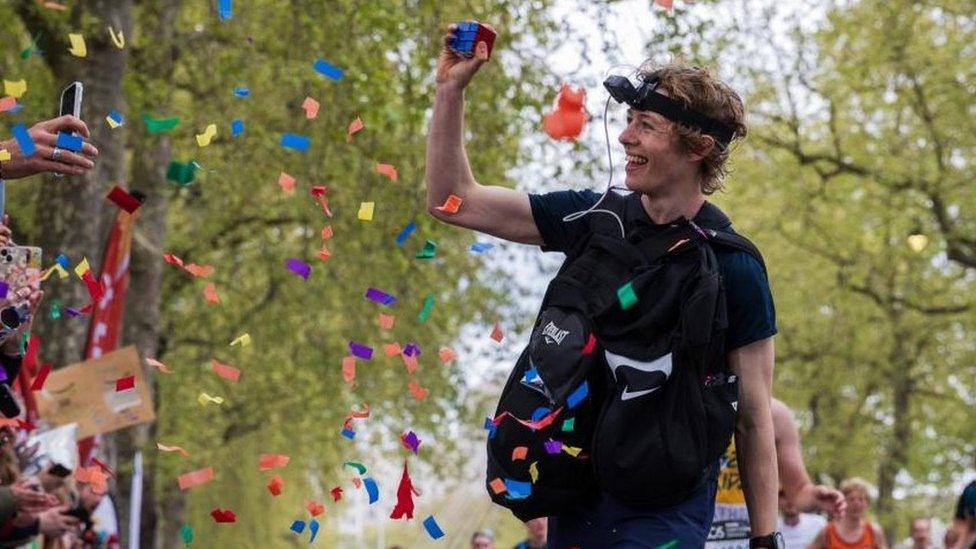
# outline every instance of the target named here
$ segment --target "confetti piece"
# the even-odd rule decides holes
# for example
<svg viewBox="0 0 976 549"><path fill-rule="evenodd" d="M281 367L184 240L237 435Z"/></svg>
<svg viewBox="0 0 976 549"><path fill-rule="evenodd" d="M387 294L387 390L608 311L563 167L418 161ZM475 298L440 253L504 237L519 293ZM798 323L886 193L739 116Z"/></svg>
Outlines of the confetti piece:
<svg viewBox="0 0 976 549"><path fill-rule="evenodd" d="M504 481L500 478L496 477L489 483L489 487L490 487L494 494L498 495L507 491Z"/></svg>
<svg viewBox="0 0 976 549"><path fill-rule="evenodd" d="M544 442L544 447L546 452L551 455L558 454L562 451L562 441L549 440Z"/></svg>
<svg viewBox="0 0 976 549"><path fill-rule="evenodd" d="M578 457L581 452L582 452L582 448L563 445L562 447L562 451L568 454L573 457Z"/></svg>
<svg viewBox="0 0 976 549"><path fill-rule="evenodd" d="M264 453L259 456L259 461L258 465L259 471L267 471L274 468L284 467L290 462L290 457L282 454L270 454Z"/></svg>
<svg viewBox="0 0 976 549"><path fill-rule="evenodd" d="M305 500L305 506L308 511L313 517L317 516L321 514L325 511L325 507L322 503L312 500Z"/></svg>
<svg viewBox="0 0 976 549"><path fill-rule="evenodd" d="M396 168L390 164L386 164L378 163L375 168L376 172L383 175L386 175L391 181L396 182L398 178L398 174Z"/></svg>
<svg viewBox="0 0 976 549"><path fill-rule="evenodd" d="M676 549L679 545L679 539L673 539L659 546L655 549ZM671 0L656 0L656 4L657 3L661 4L666 3L668 4L668 9L670 9Z"/></svg>
<svg viewBox="0 0 976 549"><path fill-rule="evenodd" d="M281 475L274 475L268 482L268 491L271 492L271 495L277 497L281 495L281 488L285 485L285 481L281 479Z"/></svg>
<svg viewBox="0 0 976 549"><path fill-rule="evenodd" d="M372 348L354 341L348 341L348 347L350 352L354 357L366 360L371 360L373 352Z"/></svg>
<svg viewBox="0 0 976 549"><path fill-rule="evenodd" d="M358 219L366 221L371 221L373 217L375 202L362 202L359 209L358 214Z"/></svg>
<svg viewBox="0 0 976 549"><path fill-rule="evenodd" d="M419 346L414 342L410 342L404 347L403 354L409 356L419 356L421 353Z"/></svg>
<svg viewBox="0 0 976 549"><path fill-rule="evenodd" d="M234 88L234 95L240 98L245 98L250 96L250 92L249 88L243 86L239 86Z"/></svg>
<svg viewBox="0 0 976 549"><path fill-rule="evenodd" d="M433 293L429 293L425 298L424 303L422 309L418 315L417 320L421 322L425 322L428 320L435 303L435 297Z"/></svg>
<svg viewBox="0 0 976 549"><path fill-rule="evenodd" d="M395 343L388 343L383 345L384 353L389 357L396 356L401 354L402 350L399 344L394 342Z"/></svg>
<svg viewBox="0 0 976 549"><path fill-rule="evenodd" d="M414 431L409 431L406 433L401 435L400 439L401 443L404 447L412 452L417 455L419 450L419 446L423 443L422 442Z"/></svg>
<svg viewBox="0 0 976 549"><path fill-rule="evenodd" d="M423 523L425 529L432 539L439 539L445 535L443 531L438 524L432 515L426 518Z"/></svg>
<svg viewBox="0 0 976 549"><path fill-rule="evenodd" d="M45 364L41 366L40 370L37 375L34 379L31 386L31 391L38 391L42 389L46 380L52 369L52 364Z"/></svg>
<svg viewBox="0 0 976 549"><path fill-rule="evenodd" d="M215 284L211 282L206 284L204 288L204 294L205 300L209 303L218 303L220 300L216 290Z"/></svg>
<svg viewBox="0 0 976 549"><path fill-rule="evenodd" d="M141 201L128 193L125 190L118 186L114 186L107 196L107 199L113 202L121 209L130 214L134 213L141 205Z"/></svg>
<svg viewBox="0 0 976 549"><path fill-rule="evenodd" d="M313 544L318 534L319 528L319 523L316 519L312 519L309 524L309 528L311 535L309 540L309 544Z"/></svg>
<svg viewBox="0 0 976 549"><path fill-rule="evenodd" d="M230 344L230 346L239 345L243 347L250 345L251 341L251 337L248 333L244 333L233 340Z"/></svg>
<svg viewBox="0 0 976 549"><path fill-rule="evenodd" d="M305 280L308 280L311 272L311 266L307 263L297 258L288 258L285 263L286 268L288 269Z"/></svg>
<svg viewBox="0 0 976 549"><path fill-rule="evenodd" d="M116 380L116 392L120 392L136 388L135 387L135 375L130 375Z"/></svg>
<svg viewBox="0 0 976 549"><path fill-rule="evenodd" d="M0 281L0 299L4 299L6 298L9 291L9 286L8 282Z"/></svg>
<svg viewBox="0 0 976 549"><path fill-rule="evenodd" d="M14 109L17 105L16 99L9 96L4 97L0 98L0 112L3 112Z"/></svg>
<svg viewBox="0 0 976 549"><path fill-rule="evenodd" d="M341 436L342 436L352 441L355 437L355 431L350 428L346 427L344 427L340 432Z"/></svg>
<svg viewBox="0 0 976 549"><path fill-rule="evenodd" d="M373 504L378 501L379 495L378 487L374 479L370 477L362 478L362 481L369 498L369 504Z"/></svg>
<svg viewBox="0 0 976 549"><path fill-rule="evenodd" d="M168 166L166 176L168 180L173 182L180 186L185 186L190 184L195 180L196 163L192 161L186 163L182 163L173 161Z"/></svg>
<svg viewBox="0 0 976 549"><path fill-rule="evenodd" d="M343 467L348 467L353 469L357 471L359 475L363 475L366 473L367 469L365 465L358 461L350 460L343 462Z"/></svg>
<svg viewBox="0 0 976 549"><path fill-rule="evenodd" d="M198 401L201 405L205 406L210 403L217 405L221 405L224 401L223 397L216 396L212 396L202 391L198 397Z"/></svg>
<svg viewBox="0 0 976 549"><path fill-rule="evenodd" d="M231 133L232 137L236 137L241 134L245 131L245 122L241 119L235 119L231 121Z"/></svg>
<svg viewBox="0 0 976 549"><path fill-rule="evenodd" d="M418 401L422 401L429 394L429 390L423 387L415 380L411 380L408 384L408 388L410 392Z"/></svg>
<svg viewBox="0 0 976 549"><path fill-rule="evenodd" d="M394 508L391 513L390 518L396 520L403 518L412 519L414 509L412 480L409 475L406 459L405 459L401 478L396 493L397 500Z"/></svg>
<svg viewBox="0 0 976 549"><path fill-rule="evenodd" d="M180 120L178 117L174 117L157 119L150 117L147 113L143 113L142 117L149 133L154 134L164 133L172 130L179 124Z"/></svg>
<svg viewBox="0 0 976 549"><path fill-rule="evenodd" d="M379 313L377 321L381 329L388 330L392 329L395 323L396 316L383 313Z"/></svg>
<svg viewBox="0 0 976 549"><path fill-rule="evenodd" d="M226 21L231 19L233 14L232 0L218 0L218 15L221 21Z"/></svg>
<svg viewBox="0 0 976 549"><path fill-rule="evenodd" d="M12 126L11 131L13 136L17 142L22 154L25 156L32 156L36 150L36 145L33 139L30 135L26 127L23 123L19 123Z"/></svg>
<svg viewBox="0 0 976 549"><path fill-rule="evenodd" d="M370 286L366 291L364 297L369 300L384 305L393 305L396 301L396 297L381 290Z"/></svg>
<svg viewBox="0 0 976 549"><path fill-rule="evenodd" d="M567 398L567 405L568 409L574 409L588 394L588 384L586 380L584 380L577 389L574 390Z"/></svg>
<svg viewBox="0 0 976 549"><path fill-rule="evenodd" d="M205 278L209 276L214 272L214 268L211 266L202 266L195 264L184 264L183 260L173 254L164 254L163 257L164 261L180 268L192 275L201 278Z"/></svg>
<svg viewBox="0 0 976 549"><path fill-rule="evenodd" d="M180 475L178 476L178 483L181 490L186 490L192 487L211 482L215 477L213 467L208 467Z"/></svg>
<svg viewBox="0 0 976 549"><path fill-rule="evenodd" d="M563 421L561 427L561 431L566 432L570 432L574 431L575 423L575 418L568 418Z"/></svg>
<svg viewBox="0 0 976 549"><path fill-rule="evenodd" d="M437 210L444 212L448 214L456 214L459 208L462 203L462 199L455 195L451 194L445 201L443 205L436 207Z"/></svg>
<svg viewBox="0 0 976 549"><path fill-rule="evenodd" d="M347 130L347 138L346 136L347 143L350 143L354 134L362 130L365 127L362 120L359 116L349 123Z"/></svg>
<svg viewBox="0 0 976 549"><path fill-rule="evenodd" d="M148 358L148 357L144 360L151 366L155 368L159 371L166 374L173 374L172 370L165 364L153 358Z"/></svg>
<svg viewBox="0 0 976 549"><path fill-rule="evenodd" d="M0 162L8 161L12 158L10 152L5 149L0 149Z"/></svg>
<svg viewBox="0 0 976 549"><path fill-rule="evenodd" d="M408 374L412 375L418 370L419 366L418 360L416 356L403 354L401 356L405 366Z"/></svg>
<svg viewBox="0 0 976 549"><path fill-rule="evenodd" d="M283 148L295 150L301 152L305 152L309 149L311 141L309 137L296 134L284 133L281 138L280 144Z"/></svg>
<svg viewBox="0 0 976 549"><path fill-rule="evenodd" d="M87 57L87 49L84 37L83 35L74 33L69 33L68 37L71 45L68 52L77 57Z"/></svg>
<svg viewBox="0 0 976 549"><path fill-rule="evenodd" d="M525 446L518 446L513 449L511 460L513 461L525 459L527 454L528 448Z"/></svg>
<svg viewBox="0 0 976 549"><path fill-rule="evenodd" d="M4 93L9 96L19 99L27 90L27 81L23 79L16 81L3 80L4 88Z"/></svg>
<svg viewBox="0 0 976 549"><path fill-rule="evenodd" d="M330 490L330 492L334 502L342 499L343 490L341 487L337 486Z"/></svg>
<svg viewBox="0 0 976 549"><path fill-rule="evenodd" d="M302 108L305 112L307 119L313 119L317 117L319 111L320 105L318 101L308 95L302 103Z"/></svg>
<svg viewBox="0 0 976 549"><path fill-rule="evenodd" d="M561 407L553 411L549 412L544 416L538 419L528 420L524 420L516 417L508 412L503 412L494 418L489 420L492 424L497 426L503 419L507 417L512 419L533 430L539 430L549 426L561 412L563 408ZM540 410L546 410L544 407Z"/></svg>
<svg viewBox="0 0 976 549"><path fill-rule="evenodd" d="M188 457L189 453L183 448L179 446L172 446L163 444L157 442L157 447L160 451L169 452L175 452L179 454L184 457Z"/></svg>
<svg viewBox="0 0 976 549"><path fill-rule="evenodd" d="M331 225L327 225L321 230L320 235L323 240L327 240L333 237L333 230Z"/></svg>
<svg viewBox="0 0 976 549"><path fill-rule="evenodd" d="M120 29L117 34L113 28L109 25L108 30L111 39L114 45L119 49L124 49L125 45L125 39L123 31Z"/></svg>
<svg viewBox="0 0 976 549"><path fill-rule="evenodd" d="M204 147L209 146L212 140L217 134L217 128L216 124L209 124L205 129L203 133L195 135L197 143L200 147Z"/></svg>
<svg viewBox="0 0 976 549"><path fill-rule="evenodd" d="M654 4L658 5L668 11L670 11L673 7L673 0L654 0Z"/></svg>
<svg viewBox="0 0 976 549"><path fill-rule="evenodd" d="M300 534L304 532L305 526L305 522L301 520L295 520L292 524L289 529L296 534Z"/></svg>
<svg viewBox="0 0 976 549"><path fill-rule="evenodd" d="M439 349L438 354L439 360L444 364L448 363L457 359L457 353L452 349L447 347L443 347Z"/></svg>
<svg viewBox="0 0 976 549"><path fill-rule="evenodd" d="M529 469L530 477L533 483L537 482L539 475L537 462L530 463Z"/></svg>
<svg viewBox="0 0 976 549"><path fill-rule="evenodd" d="M396 238L396 244L401 247L408 237L414 232L415 232L417 227L415 222L411 221L403 228Z"/></svg>
<svg viewBox="0 0 976 549"><path fill-rule="evenodd" d="M108 475L99 467L77 467L74 472L75 480L80 483L90 484L94 493L99 494L105 494L107 487L107 482Z"/></svg>
<svg viewBox="0 0 976 549"><path fill-rule="evenodd" d="M56 141L56 147L75 152L81 152L83 145L83 138L79 135L77 136L70 133L62 131L58 133Z"/></svg>
<svg viewBox="0 0 976 549"><path fill-rule="evenodd" d="M342 359L341 367L343 380L348 383L354 382L356 375L355 357L347 356Z"/></svg>
<svg viewBox="0 0 976 549"><path fill-rule="evenodd" d="M431 240L426 240L423 249L414 257L417 259L430 259L436 257L436 243Z"/></svg>
<svg viewBox="0 0 976 549"><path fill-rule="evenodd" d="M597 339L593 333L589 333L588 336L587 341L581 353L585 356L592 354L594 350L597 343Z"/></svg>
<svg viewBox="0 0 976 549"><path fill-rule="evenodd" d="M327 261L331 256L331 252L325 247L324 247L318 251L316 255L321 261Z"/></svg>
<svg viewBox="0 0 976 549"><path fill-rule="evenodd" d="M233 511L229 509L225 509L215 508L210 513L216 523L232 523L236 522L236 515Z"/></svg>
<svg viewBox="0 0 976 549"><path fill-rule="evenodd" d="M184 524L181 526L180 533L181 537L185 545L190 545L194 538L192 527L188 524Z"/></svg>
<svg viewBox="0 0 976 549"><path fill-rule="evenodd" d="M212 369L219 377L224 378L236 383L239 379L241 373L239 369L230 365L223 364L212 358L211 365Z"/></svg>
<svg viewBox="0 0 976 549"><path fill-rule="evenodd" d="M296 181L294 177L289 174L285 172L281 172L278 179L278 183L282 190L286 194L290 194L294 192L295 185Z"/></svg>
<svg viewBox="0 0 976 549"><path fill-rule="evenodd" d="M319 73L335 81L337 81L341 79L343 75L343 71L341 68L337 67L322 59L317 59L313 64L313 68Z"/></svg>
<svg viewBox="0 0 976 549"><path fill-rule="evenodd" d="M633 287L632 282L629 282L617 289L617 296L622 310L627 310L639 301Z"/></svg>
<svg viewBox="0 0 976 549"><path fill-rule="evenodd" d="M500 321L496 319L491 333L490 334L490 338L499 343L503 340L504 336L503 332L500 325Z"/></svg>

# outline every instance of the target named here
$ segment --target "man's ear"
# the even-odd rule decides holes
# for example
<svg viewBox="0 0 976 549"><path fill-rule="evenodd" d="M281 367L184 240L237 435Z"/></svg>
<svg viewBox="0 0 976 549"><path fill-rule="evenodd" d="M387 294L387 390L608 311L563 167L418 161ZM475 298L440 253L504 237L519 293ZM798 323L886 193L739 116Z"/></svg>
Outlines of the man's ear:
<svg viewBox="0 0 976 549"><path fill-rule="evenodd" d="M702 138L699 142L699 147L695 150L689 152L689 159L695 162L699 162L708 156L717 145L715 139L709 135L702 135Z"/></svg>

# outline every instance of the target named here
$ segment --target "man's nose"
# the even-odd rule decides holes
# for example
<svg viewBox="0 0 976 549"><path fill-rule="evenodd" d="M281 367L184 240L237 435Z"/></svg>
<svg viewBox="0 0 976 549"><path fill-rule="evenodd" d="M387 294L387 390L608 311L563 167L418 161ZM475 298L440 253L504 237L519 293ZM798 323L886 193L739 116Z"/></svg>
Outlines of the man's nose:
<svg viewBox="0 0 976 549"><path fill-rule="evenodd" d="M626 145L631 144L635 144L634 132L633 132L631 124L628 124L622 132L618 135L618 141L622 144Z"/></svg>

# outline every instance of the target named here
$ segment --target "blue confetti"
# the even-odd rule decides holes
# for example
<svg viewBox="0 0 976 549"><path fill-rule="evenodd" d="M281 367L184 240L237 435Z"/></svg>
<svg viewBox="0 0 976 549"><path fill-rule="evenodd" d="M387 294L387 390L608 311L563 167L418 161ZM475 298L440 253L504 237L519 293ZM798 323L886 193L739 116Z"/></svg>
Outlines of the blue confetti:
<svg viewBox="0 0 976 549"><path fill-rule="evenodd" d="M232 0L218 0L218 13L220 20L224 21L231 20L233 13Z"/></svg>
<svg viewBox="0 0 976 549"><path fill-rule="evenodd" d="M416 223L413 221L411 221L403 228L396 238L396 244L401 247L406 240L412 233L416 231Z"/></svg>
<svg viewBox="0 0 976 549"><path fill-rule="evenodd" d="M369 498L369 504L373 504L377 501L379 496L378 487L375 481L371 477L363 478L363 484L368 494Z"/></svg>
<svg viewBox="0 0 976 549"><path fill-rule="evenodd" d="M290 527L291 531L297 534L301 534L305 528L305 522L301 520L295 520Z"/></svg>
<svg viewBox="0 0 976 549"><path fill-rule="evenodd" d="M474 253L482 253L487 251L493 248L494 244L490 243L476 242L470 246L469 250Z"/></svg>
<svg viewBox="0 0 976 549"><path fill-rule="evenodd" d="M114 122L119 125L124 125L124 117L120 112L116 110L112 110L107 116Z"/></svg>
<svg viewBox="0 0 976 549"><path fill-rule="evenodd" d="M234 88L234 94L238 97L245 98L249 96L250 92L249 88L243 86L239 86Z"/></svg>
<svg viewBox="0 0 976 549"><path fill-rule="evenodd" d="M231 123L231 129L232 137L236 137L245 131L245 125L243 120L239 119L234 119Z"/></svg>
<svg viewBox="0 0 976 549"><path fill-rule="evenodd" d="M527 499L531 494L532 490L532 486L531 482L517 481L513 479L505 478L503 480L508 493L507 498L512 500L519 499Z"/></svg>
<svg viewBox="0 0 976 549"><path fill-rule="evenodd" d="M81 136L78 136L62 131L58 133L55 147L76 152L81 152L83 145L83 140Z"/></svg>
<svg viewBox="0 0 976 549"><path fill-rule="evenodd" d="M484 429L489 432L488 438L493 439L497 431L497 426L492 422L492 418L488 417L485 418Z"/></svg>
<svg viewBox="0 0 976 549"><path fill-rule="evenodd" d="M310 138L302 135L285 133L287 134L282 134L280 143L282 147L296 150L302 152L306 152L310 145Z"/></svg>
<svg viewBox="0 0 976 549"><path fill-rule="evenodd" d="M70 268L70 263L69 259L66 255L62 253L55 258L55 262L62 266L63 268L68 269Z"/></svg>
<svg viewBox="0 0 976 549"><path fill-rule="evenodd" d="M427 532L431 537L433 539L438 539L444 536L444 532L437 523L433 516L428 516L423 522L424 527Z"/></svg>
<svg viewBox="0 0 976 549"><path fill-rule="evenodd" d="M12 133L20 148L21 152L24 156L31 156L36 150L36 146L34 141L29 134L26 126L22 123L18 123L11 128Z"/></svg>
<svg viewBox="0 0 976 549"><path fill-rule="evenodd" d="M584 380L576 390L567 397L567 404L569 409L574 409L588 394L588 383Z"/></svg>
<svg viewBox="0 0 976 549"><path fill-rule="evenodd" d="M340 80L343 75L343 71L341 68L337 67L322 59L317 59L313 64L314 69L321 74L333 80Z"/></svg>
<svg viewBox="0 0 976 549"><path fill-rule="evenodd" d="M309 542L310 544L313 543L316 537L319 530L319 522L315 519L311 519L309 526L309 528L311 535Z"/></svg>
<svg viewBox="0 0 976 549"><path fill-rule="evenodd" d="M353 440L355 436L355 431L352 430L348 428L343 428L340 433L342 436L350 440Z"/></svg>

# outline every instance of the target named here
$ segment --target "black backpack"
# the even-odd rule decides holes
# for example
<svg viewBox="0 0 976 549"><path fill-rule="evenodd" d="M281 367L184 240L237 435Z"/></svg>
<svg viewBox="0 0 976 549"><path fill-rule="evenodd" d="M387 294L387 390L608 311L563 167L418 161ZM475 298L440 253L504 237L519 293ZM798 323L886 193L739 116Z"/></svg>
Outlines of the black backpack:
<svg viewBox="0 0 976 549"><path fill-rule="evenodd" d="M664 508L682 502L700 485L729 444L734 428L737 382L726 364L725 333L728 325L724 290L713 247L722 247L745 251L762 263L758 249L746 239L730 231L731 221L715 206L706 202L695 223L680 219L664 228L638 224L622 239L617 221L605 213L591 213L589 234L568 251L567 258L547 290L529 342L519 358L501 394L495 417L489 420L487 483L491 498L523 520L554 515L602 490L625 504L641 508ZM623 217L627 200L637 200L610 192L600 206Z"/></svg>

